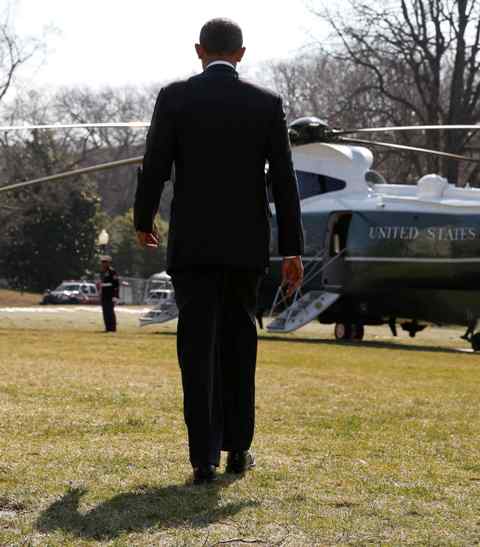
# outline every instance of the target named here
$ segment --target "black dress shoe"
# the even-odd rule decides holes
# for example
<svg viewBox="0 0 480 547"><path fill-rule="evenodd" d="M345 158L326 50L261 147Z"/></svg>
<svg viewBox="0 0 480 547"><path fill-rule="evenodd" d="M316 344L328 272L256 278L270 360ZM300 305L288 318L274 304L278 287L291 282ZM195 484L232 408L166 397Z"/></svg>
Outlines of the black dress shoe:
<svg viewBox="0 0 480 547"><path fill-rule="evenodd" d="M193 468L193 484L198 485L207 483L211 483L215 481L217 477L216 474L216 469L214 465L206 464L202 464Z"/></svg>
<svg viewBox="0 0 480 547"><path fill-rule="evenodd" d="M232 473L241 474L250 469L254 468L256 464L254 456L251 452L247 450L248 451L230 451L227 456L226 473Z"/></svg>

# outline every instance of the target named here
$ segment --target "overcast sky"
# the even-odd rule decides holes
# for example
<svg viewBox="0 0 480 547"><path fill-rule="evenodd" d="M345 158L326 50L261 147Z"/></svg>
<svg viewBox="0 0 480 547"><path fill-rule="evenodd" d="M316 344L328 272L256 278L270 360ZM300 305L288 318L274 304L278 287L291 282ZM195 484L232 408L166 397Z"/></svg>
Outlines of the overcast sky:
<svg viewBox="0 0 480 547"><path fill-rule="evenodd" d="M247 47L244 69L251 73L265 60L290 57L307 45L326 36L328 30L307 8L307 0L45 0L17 0L15 23L18 35L40 34L43 27L54 25L60 32L49 37L46 64L37 70L34 81L43 84L66 85L77 84L104 85L142 84L169 80L188 75L200 69L194 54L193 45L198 38L199 29L207 19L218 16L231 17L244 28L244 40ZM9 0L0 0L0 4Z"/></svg>

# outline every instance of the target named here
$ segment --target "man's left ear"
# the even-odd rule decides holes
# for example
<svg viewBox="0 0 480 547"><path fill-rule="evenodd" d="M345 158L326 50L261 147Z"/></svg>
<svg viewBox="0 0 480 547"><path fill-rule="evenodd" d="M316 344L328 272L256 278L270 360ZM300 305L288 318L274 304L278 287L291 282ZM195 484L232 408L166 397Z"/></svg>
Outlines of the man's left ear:
<svg viewBox="0 0 480 547"><path fill-rule="evenodd" d="M235 60L238 64L241 61L245 53L246 49L245 47L241 47L235 54Z"/></svg>
<svg viewBox="0 0 480 547"><path fill-rule="evenodd" d="M198 58L202 61L205 56L205 51L203 47L199 44L195 44L195 48Z"/></svg>

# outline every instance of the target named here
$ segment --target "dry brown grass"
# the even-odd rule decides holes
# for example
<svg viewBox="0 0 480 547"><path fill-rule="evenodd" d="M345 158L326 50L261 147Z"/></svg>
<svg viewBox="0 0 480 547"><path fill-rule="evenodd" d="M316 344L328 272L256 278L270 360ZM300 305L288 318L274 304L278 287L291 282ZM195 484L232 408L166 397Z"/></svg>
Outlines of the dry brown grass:
<svg viewBox="0 0 480 547"><path fill-rule="evenodd" d="M0 289L0 307L20 306L24 306L37 305L41 301L42 295L35 293L23 293L19 291L8 290L4 289Z"/></svg>
<svg viewBox="0 0 480 547"><path fill-rule="evenodd" d="M478 420L478 385L480 378L480 356L459 352L452 347L462 345L440 333L413 343L407 339L394 342L382 335L361 345L337 345L313 329L282 340L262 339L259 348L256 440L258 469L237 482L225 474L216 486L192 487L184 484L189 477L173 329L139 330L123 317L118 335L97 334L99 323L59 321L56 330L38 317L26 324L0 317L0 545L217 545L234 539L233 546L255 541L265 545L301 546L343 544L373 544L472 545L480 541L478 486L480 479L480 424Z"/></svg>

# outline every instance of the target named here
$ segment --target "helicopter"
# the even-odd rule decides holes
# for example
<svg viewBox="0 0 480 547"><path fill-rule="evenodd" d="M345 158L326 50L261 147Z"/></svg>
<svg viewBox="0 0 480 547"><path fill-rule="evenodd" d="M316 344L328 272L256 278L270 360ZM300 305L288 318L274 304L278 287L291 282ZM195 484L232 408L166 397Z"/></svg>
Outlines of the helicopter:
<svg viewBox="0 0 480 547"><path fill-rule="evenodd" d="M317 118L303 118L292 123L290 127L294 163L298 179L305 239L305 276L302 288L288 301L280 284L280 260L276 247L272 248L272 270L264 285L261 302L273 298L270 313L275 318L266 328L271 332L291 332L315 319L325 324L334 324L334 335L337 340L363 340L366 326L388 324L393 335L397 335L397 318L402 319L401 327L413 337L429 323L467 325L472 332L480 313L480 295L477 290L480 271L480 190L475 188L458 188L439 175L432 174L421 177L414 185L388 184L381 175L372 169L373 155L363 140L343 138L351 131L334 131ZM480 333L473 333L469 338L475 351L480 350ZM378 127L376 131L387 131L392 129ZM396 130L411 130L410 125ZM272 242L276 241L274 224ZM391 143L375 143L380 146L387 146ZM416 149L420 152L434 153L423 149Z"/></svg>
<svg viewBox="0 0 480 547"><path fill-rule="evenodd" d="M271 333L291 333L312 321L333 325L336 340L362 340L368 325L389 325L393 335L397 336L397 323L413 337L430 323L468 326L466 335L474 351L480 350L480 332L474 332L480 313L480 295L477 288L480 277L480 189L458 187L436 174L424 175L414 185L390 184L372 168L374 158L370 148L375 146L433 154L458 160L479 161L475 158L415 147L349 137L353 134L421 130L480 130L477 125L406 126L342 130L332 129L317 117L306 117L293 121L289 127L293 161L298 181L305 241L305 273L303 286L288 298L281 284L281 259L275 245L277 239L274 205L270 204L272 210L271 267L261 286L259 316L265 312L273 318L266 328ZM0 187L0 193L30 185L141 162L141 156ZM84 127L148 127L144 122L109 124L68 124L64 125L0 127L4 131L32 129L64 129ZM157 307L141 319L142 325L166 322L176 317L176 303L169 302L167 308Z"/></svg>

